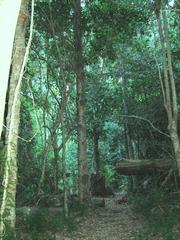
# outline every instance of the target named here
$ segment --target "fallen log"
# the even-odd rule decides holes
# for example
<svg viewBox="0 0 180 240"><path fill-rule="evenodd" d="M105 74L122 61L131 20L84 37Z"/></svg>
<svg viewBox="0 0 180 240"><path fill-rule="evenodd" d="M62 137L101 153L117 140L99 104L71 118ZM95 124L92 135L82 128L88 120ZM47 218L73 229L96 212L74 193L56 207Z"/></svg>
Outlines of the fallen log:
<svg viewBox="0 0 180 240"><path fill-rule="evenodd" d="M40 214L48 215L50 216L54 216L58 215L63 214L63 207L50 207L46 208L42 207L33 207L23 206L25 207L20 207L16 208L16 212L17 216L23 217L25 219L32 215L36 215L38 216Z"/></svg>
<svg viewBox="0 0 180 240"><path fill-rule="evenodd" d="M146 160L148 159L142 160L135 160L125 159L118 161L118 163L116 165L116 171L122 175L141 175L154 172L167 171L172 168L173 162L172 160L156 159Z"/></svg>

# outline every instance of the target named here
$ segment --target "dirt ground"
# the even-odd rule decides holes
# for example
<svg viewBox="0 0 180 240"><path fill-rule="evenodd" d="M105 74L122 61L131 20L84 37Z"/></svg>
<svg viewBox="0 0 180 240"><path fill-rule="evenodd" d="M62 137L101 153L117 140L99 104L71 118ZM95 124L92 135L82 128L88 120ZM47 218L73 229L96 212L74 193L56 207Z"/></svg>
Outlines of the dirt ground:
<svg viewBox="0 0 180 240"><path fill-rule="evenodd" d="M91 212L91 214L81 219L80 223L77 230L71 235L67 236L56 236L56 240L133 240L137 239L138 234L143 228L142 220L138 219L131 210L129 205L125 201L125 203L118 204L115 198L108 198L104 199L105 203L105 207L100 207L95 210Z"/></svg>

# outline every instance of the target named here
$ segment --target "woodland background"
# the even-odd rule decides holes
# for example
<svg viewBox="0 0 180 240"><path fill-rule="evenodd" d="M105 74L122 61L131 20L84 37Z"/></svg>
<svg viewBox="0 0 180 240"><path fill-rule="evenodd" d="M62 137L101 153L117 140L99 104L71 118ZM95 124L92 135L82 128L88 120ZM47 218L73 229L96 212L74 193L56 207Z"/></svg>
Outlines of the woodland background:
<svg viewBox="0 0 180 240"><path fill-rule="evenodd" d="M58 220L64 226L73 226L74 212L87 210L93 195L104 198L116 192L126 193L121 200L130 203L135 211L140 211L149 222L150 229L161 234L166 239L178 239L179 211L179 184L180 162L179 127L180 86L179 81L180 76L179 47L180 5L179 1L107 0L79 1L81 0L63 1L58 0L48 1L22 2L20 13L17 24L4 113L4 125L1 137L1 161L0 176L2 184L0 189L1 201L1 239L5 239L14 234L16 216L15 211L23 206L46 208L56 206L63 209ZM17 213L18 226L28 226L31 233L34 225L37 232L44 216L40 210L35 218L22 222L21 213ZM22 68L25 51L30 34L33 33L27 64L23 72L22 84L18 85L20 72ZM31 28L32 16L34 20L33 32ZM41 228L46 230L48 224Z"/></svg>

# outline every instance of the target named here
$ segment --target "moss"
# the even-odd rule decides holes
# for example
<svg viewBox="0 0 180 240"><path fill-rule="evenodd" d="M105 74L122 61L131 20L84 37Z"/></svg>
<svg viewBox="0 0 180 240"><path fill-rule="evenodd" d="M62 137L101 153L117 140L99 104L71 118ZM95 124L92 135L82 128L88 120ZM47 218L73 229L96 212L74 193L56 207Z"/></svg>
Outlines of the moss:
<svg viewBox="0 0 180 240"><path fill-rule="evenodd" d="M4 181L3 180L4 165L6 157L6 148L0 141L0 182ZM1 203L3 191L3 189L1 186L0 189L0 205Z"/></svg>

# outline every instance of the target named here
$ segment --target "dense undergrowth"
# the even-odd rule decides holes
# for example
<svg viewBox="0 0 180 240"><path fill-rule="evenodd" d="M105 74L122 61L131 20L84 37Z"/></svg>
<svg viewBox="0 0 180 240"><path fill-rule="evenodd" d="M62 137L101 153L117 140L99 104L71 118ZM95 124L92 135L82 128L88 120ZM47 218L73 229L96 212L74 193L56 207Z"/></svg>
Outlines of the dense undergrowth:
<svg viewBox="0 0 180 240"><path fill-rule="evenodd" d="M72 231L75 227L75 225L74 218L72 217L65 218L63 215L50 215L47 209L40 209L33 213L33 211L28 217L24 219L20 218L21 222L19 222L19 233L22 229L23 232L30 233L36 233L35 235L38 233L42 235L43 233L48 232L54 233L56 232L63 231L65 227L68 231Z"/></svg>
<svg viewBox="0 0 180 240"><path fill-rule="evenodd" d="M150 240L154 239L155 240L180 240L180 190L178 189L169 191L171 190L152 189L152 190L145 193L139 193L134 196L132 201L133 203L133 208L135 212L142 215L147 226L146 230L137 237L138 240Z"/></svg>
<svg viewBox="0 0 180 240"><path fill-rule="evenodd" d="M17 209L16 213L17 217L16 228L16 237L7 230L7 234L3 240L29 240L27 239L34 240L55 240L58 233L70 234L77 229L77 226L81 218L87 214L88 214L88 209L86 206L78 205L71 205L69 217L65 217L63 213L56 212L56 209L52 209L55 211L51 211L47 208L31 208Z"/></svg>
<svg viewBox="0 0 180 240"><path fill-rule="evenodd" d="M137 215L142 217L145 228L136 236L136 240L180 240L180 188L175 188L174 184L165 189L153 186L150 187L144 191L138 191L135 193L129 193L130 204L132 202L133 209ZM82 221L84 216L88 216L93 209L86 206L79 205L77 201L73 201L70 205L70 212L68 218L64 217L63 210L60 213L56 208L52 208L52 212L49 208L41 206L37 207L17 208L16 237L13 237L10 233L4 240L55 240L58 233L68 235L77 230L78 224Z"/></svg>

